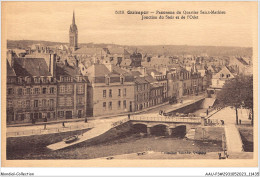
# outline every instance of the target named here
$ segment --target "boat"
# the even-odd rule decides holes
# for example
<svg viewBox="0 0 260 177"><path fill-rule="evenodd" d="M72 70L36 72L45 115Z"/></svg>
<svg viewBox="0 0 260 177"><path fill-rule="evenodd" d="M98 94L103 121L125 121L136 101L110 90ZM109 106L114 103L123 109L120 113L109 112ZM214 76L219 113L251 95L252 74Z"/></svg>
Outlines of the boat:
<svg viewBox="0 0 260 177"><path fill-rule="evenodd" d="M64 142L68 144L73 142L79 139L78 136L79 135L73 135L75 136L71 136L69 137L64 139Z"/></svg>

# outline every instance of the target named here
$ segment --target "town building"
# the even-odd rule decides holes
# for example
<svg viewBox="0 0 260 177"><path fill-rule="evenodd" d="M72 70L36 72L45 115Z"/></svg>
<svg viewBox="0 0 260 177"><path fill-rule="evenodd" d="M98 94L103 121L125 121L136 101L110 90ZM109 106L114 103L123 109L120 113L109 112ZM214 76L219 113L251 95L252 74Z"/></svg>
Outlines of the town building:
<svg viewBox="0 0 260 177"><path fill-rule="evenodd" d="M80 71L80 68L76 66L72 66L65 62L65 64L58 64L57 67L57 73L56 77L57 81L57 110L58 118L61 119L72 119L83 118L87 116L87 86L88 82L87 77L83 76Z"/></svg>
<svg viewBox="0 0 260 177"><path fill-rule="evenodd" d="M57 89L55 77L55 64L56 56L52 55L47 65L45 59L41 58L18 58L14 57L8 58L7 71L8 69L7 78L7 124L18 123L35 122L47 120L56 120L56 109Z"/></svg>
<svg viewBox="0 0 260 177"><path fill-rule="evenodd" d="M210 85L210 86L207 90L208 95L213 97L216 96L216 93L221 90L224 85L226 82L226 81L231 79L235 77L234 73L232 72L231 71L227 66L224 66L220 71L212 76L212 85Z"/></svg>
<svg viewBox="0 0 260 177"><path fill-rule="evenodd" d="M137 76L135 79L135 111L139 111L147 108L150 107L150 83L143 77Z"/></svg>
<svg viewBox="0 0 260 177"><path fill-rule="evenodd" d="M123 70L117 66L110 64L112 63L100 64L95 63L87 69L88 76L90 83L88 88L89 102L88 110L92 116L98 116L113 115L130 112L134 111L135 106L134 103L134 87L135 89L134 77L129 73Z"/></svg>

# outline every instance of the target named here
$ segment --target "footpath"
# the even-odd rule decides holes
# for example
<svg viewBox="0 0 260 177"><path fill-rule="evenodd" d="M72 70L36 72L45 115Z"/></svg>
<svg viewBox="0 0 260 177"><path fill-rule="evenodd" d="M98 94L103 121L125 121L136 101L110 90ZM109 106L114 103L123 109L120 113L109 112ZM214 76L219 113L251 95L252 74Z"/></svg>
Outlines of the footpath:
<svg viewBox="0 0 260 177"><path fill-rule="evenodd" d="M242 152L243 150L243 144L241 139L240 134L235 124L236 117L235 112L234 110L228 107L221 110L212 115L209 119L225 120L224 121L224 127L226 139L227 151L230 152Z"/></svg>

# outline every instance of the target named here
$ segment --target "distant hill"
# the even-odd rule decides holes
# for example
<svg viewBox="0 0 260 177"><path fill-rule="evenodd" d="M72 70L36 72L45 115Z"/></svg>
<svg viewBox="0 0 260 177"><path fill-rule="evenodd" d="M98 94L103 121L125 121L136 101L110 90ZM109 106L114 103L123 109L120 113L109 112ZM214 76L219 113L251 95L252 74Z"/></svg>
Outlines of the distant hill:
<svg viewBox="0 0 260 177"><path fill-rule="evenodd" d="M176 55L183 55L187 54L196 55L206 54L209 56L236 56L234 55L243 56L252 56L252 51L254 50L250 47L246 48L247 47L237 47L207 46L198 46L178 45L157 45L155 46L136 46L135 48L131 47L133 49L137 48L140 52L150 54L171 55L169 56Z"/></svg>
<svg viewBox="0 0 260 177"><path fill-rule="evenodd" d="M235 47L213 46L200 46L178 45L156 45L146 46L148 45L142 46L131 46L123 45L111 44L107 44L101 43L103 44L85 43L81 43L80 42L79 47L103 47L101 48L110 47L123 47L128 49L131 51L135 51L136 49L140 52L155 55L157 54L162 55L171 55L169 56L178 55L186 55L184 54L197 55L206 54L210 56L252 56L252 51L254 50L250 47ZM45 41L23 40L8 40L7 43L7 48L11 49L14 48L26 49L28 47L34 44L41 44L49 46L58 45L68 45L68 43L56 42Z"/></svg>

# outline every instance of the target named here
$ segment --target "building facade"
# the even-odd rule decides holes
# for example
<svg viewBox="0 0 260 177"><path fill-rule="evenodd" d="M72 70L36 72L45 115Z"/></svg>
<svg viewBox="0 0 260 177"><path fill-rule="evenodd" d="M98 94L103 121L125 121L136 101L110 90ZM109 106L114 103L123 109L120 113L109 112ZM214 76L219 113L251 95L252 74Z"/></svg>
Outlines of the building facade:
<svg viewBox="0 0 260 177"><path fill-rule="evenodd" d="M135 106L134 103L134 89L135 85L133 76L127 72L121 69L120 68L109 63L110 64L95 64L88 68L88 76L90 83L88 90L89 100L89 105L88 110L92 116L98 116L113 115L130 112L134 111Z"/></svg>

